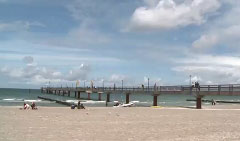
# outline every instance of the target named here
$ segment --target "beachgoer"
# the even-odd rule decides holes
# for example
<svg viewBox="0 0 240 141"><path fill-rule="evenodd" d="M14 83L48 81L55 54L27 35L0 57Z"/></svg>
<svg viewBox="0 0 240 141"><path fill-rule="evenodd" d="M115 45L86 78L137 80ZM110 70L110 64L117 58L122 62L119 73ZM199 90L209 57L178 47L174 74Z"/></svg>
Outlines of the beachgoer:
<svg viewBox="0 0 240 141"><path fill-rule="evenodd" d="M81 107L80 101L78 101L77 108L80 109Z"/></svg>
<svg viewBox="0 0 240 141"><path fill-rule="evenodd" d="M80 109L84 109L86 108L82 105L84 104L80 104Z"/></svg>
<svg viewBox="0 0 240 141"><path fill-rule="evenodd" d="M31 108L30 107L29 104L24 103L24 110L27 109Z"/></svg>
<svg viewBox="0 0 240 141"><path fill-rule="evenodd" d="M72 104L71 107L71 109L75 109L75 108L77 105L76 104Z"/></svg>
<svg viewBox="0 0 240 141"><path fill-rule="evenodd" d="M31 105L32 110L36 110L37 108L35 103L33 101Z"/></svg>
<svg viewBox="0 0 240 141"><path fill-rule="evenodd" d="M216 102L213 98L212 101L212 105L216 105Z"/></svg>

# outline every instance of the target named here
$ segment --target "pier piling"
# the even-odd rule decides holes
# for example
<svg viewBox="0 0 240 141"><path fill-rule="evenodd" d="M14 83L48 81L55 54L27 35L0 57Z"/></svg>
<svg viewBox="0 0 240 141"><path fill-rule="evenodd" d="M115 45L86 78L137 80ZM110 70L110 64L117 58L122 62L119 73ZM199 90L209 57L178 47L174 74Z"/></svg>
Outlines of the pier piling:
<svg viewBox="0 0 240 141"><path fill-rule="evenodd" d="M78 91L78 97L76 98L80 99L80 91Z"/></svg>
<svg viewBox="0 0 240 141"><path fill-rule="evenodd" d="M202 97L197 97L196 102L196 107L197 109L201 109L202 107Z"/></svg>
<svg viewBox="0 0 240 141"><path fill-rule="evenodd" d="M130 93L126 93L126 104L128 104L130 100Z"/></svg>
<svg viewBox="0 0 240 141"><path fill-rule="evenodd" d="M107 97L106 101L109 102L110 102L110 93L107 93Z"/></svg>
<svg viewBox="0 0 240 141"><path fill-rule="evenodd" d="M158 97L160 94L154 92L153 97L153 106L158 106L157 101L158 103Z"/></svg>
<svg viewBox="0 0 240 141"><path fill-rule="evenodd" d="M71 93L69 89L68 93L68 97L70 97L70 93Z"/></svg>
<svg viewBox="0 0 240 141"><path fill-rule="evenodd" d="M92 94L88 93L88 100L92 99L91 98L90 94L91 95Z"/></svg>
<svg viewBox="0 0 240 141"><path fill-rule="evenodd" d="M101 94L103 93L98 93L98 100L101 101Z"/></svg>

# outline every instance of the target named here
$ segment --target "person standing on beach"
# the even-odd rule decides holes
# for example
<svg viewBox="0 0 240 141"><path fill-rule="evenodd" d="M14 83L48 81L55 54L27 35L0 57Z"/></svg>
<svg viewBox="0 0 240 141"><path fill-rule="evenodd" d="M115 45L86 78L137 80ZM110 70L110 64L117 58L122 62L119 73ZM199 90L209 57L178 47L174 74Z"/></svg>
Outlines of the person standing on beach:
<svg viewBox="0 0 240 141"><path fill-rule="evenodd" d="M81 107L80 101L78 101L77 108L80 109Z"/></svg>
<svg viewBox="0 0 240 141"><path fill-rule="evenodd" d="M216 102L213 98L212 101L212 105L216 105Z"/></svg>

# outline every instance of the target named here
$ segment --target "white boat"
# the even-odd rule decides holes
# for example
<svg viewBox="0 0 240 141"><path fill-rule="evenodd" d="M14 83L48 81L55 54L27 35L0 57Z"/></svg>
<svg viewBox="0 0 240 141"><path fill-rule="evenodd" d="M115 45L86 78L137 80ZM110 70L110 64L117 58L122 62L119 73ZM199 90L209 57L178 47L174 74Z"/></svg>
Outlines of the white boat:
<svg viewBox="0 0 240 141"><path fill-rule="evenodd" d="M134 103L131 102L127 104L120 104L116 106L112 106L115 107L130 107L134 106Z"/></svg>

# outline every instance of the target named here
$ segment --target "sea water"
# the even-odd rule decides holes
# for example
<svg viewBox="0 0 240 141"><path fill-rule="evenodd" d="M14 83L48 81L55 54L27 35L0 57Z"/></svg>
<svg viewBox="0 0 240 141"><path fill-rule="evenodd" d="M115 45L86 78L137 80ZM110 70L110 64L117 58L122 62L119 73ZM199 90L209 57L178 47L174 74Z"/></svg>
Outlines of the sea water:
<svg viewBox="0 0 240 141"><path fill-rule="evenodd" d="M54 102L39 99L38 96L64 101L71 103L75 103L75 105L78 101L79 100L74 97L74 93L72 91L70 97L51 94L42 94L40 90L38 89L13 89L1 88L0 91L0 106L23 106L23 103L27 103L30 104L33 102L35 102L37 106L58 107L65 106ZM102 97L102 101L98 101L98 94L96 93L91 94L91 99L93 100L87 100L88 96L87 93L81 93L81 100L80 98L81 103L88 107L98 107L113 106L116 102L125 103L125 98L126 100L125 94L119 93L114 93L110 95L110 102L106 104L106 94L102 94L101 99ZM194 99L196 98L192 95L185 95L173 94L169 95L161 94L158 98L158 104L159 106L168 107L185 107L194 106L197 104L193 101L185 101L188 99ZM150 94L139 94L135 93L130 95L130 101L134 103L135 106L146 107L152 106L153 102L153 96ZM239 101L240 103L240 96L205 96L204 99L210 99L218 100ZM210 103L202 103L205 105L210 105Z"/></svg>

